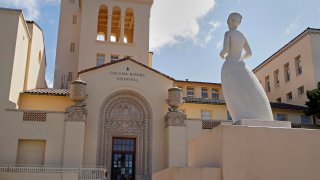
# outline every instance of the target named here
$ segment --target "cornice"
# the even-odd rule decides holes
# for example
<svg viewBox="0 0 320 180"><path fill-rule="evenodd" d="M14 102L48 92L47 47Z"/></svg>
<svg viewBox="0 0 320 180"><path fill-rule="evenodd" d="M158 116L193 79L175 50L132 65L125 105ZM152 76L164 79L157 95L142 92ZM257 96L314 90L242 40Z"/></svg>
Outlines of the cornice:
<svg viewBox="0 0 320 180"><path fill-rule="evenodd" d="M254 73L256 73L260 70L265 66L271 62L275 59L280 56L293 46L296 44L308 35L313 34L320 34L320 29L310 28L308 28L305 30L293 39L288 43L281 48L267 59L264 61L259 65L255 68L253 70Z"/></svg>

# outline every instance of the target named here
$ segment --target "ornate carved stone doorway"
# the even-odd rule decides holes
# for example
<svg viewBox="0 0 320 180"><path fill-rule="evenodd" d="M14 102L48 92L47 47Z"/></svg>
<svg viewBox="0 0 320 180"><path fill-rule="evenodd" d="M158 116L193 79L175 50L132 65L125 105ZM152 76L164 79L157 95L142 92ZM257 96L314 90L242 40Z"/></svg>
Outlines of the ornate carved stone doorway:
<svg viewBox="0 0 320 180"><path fill-rule="evenodd" d="M108 97L101 109L99 129L99 137L97 158L98 166L102 166L107 168L109 176L108 179L110 179L110 175L112 164L112 139L116 137L129 138L133 138L136 140L135 159L135 167L134 171L136 180L147 179L151 179L151 158L152 120L151 108L145 99L137 93L129 91L122 92L119 92Z"/></svg>

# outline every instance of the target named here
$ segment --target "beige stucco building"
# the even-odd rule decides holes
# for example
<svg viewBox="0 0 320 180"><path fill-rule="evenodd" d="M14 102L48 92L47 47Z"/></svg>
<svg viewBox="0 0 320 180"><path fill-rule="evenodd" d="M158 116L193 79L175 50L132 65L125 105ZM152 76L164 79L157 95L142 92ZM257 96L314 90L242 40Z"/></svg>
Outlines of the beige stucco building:
<svg viewBox="0 0 320 180"><path fill-rule="evenodd" d="M61 0L61 9L54 84L54 89L47 88L44 80L45 66L45 55L42 29L33 22L26 22L20 10L0 9L0 23L6 22L7 26L0 29L0 57L6 60L0 62L1 73L0 114L0 179L10 180L17 179L47 179L51 180L69 179L104 179L107 171L107 179L134 179L138 180L151 179L153 174L172 167L184 167L190 165L190 149L187 144L195 138L205 135L221 124L232 124L224 101L220 83L184 81L177 80L152 68L152 55L149 51L149 17L153 0L123 0L119 1L103 0ZM271 102L275 119L289 121L293 124L301 125L304 106ZM181 88L185 103L178 108L182 111L176 111L171 104L177 100L172 92L180 93L176 86ZM291 137L290 132L284 137ZM311 140L305 144L310 145Z"/></svg>
<svg viewBox="0 0 320 180"><path fill-rule="evenodd" d="M320 80L320 55L319 51L320 41L320 30L318 29L307 28L307 29L296 37L253 70L253 71L262 84L270 100L274 102L281 102L303 106L307 100L306 93L307 90L311 90L316 88L317 84Z"/></svg>

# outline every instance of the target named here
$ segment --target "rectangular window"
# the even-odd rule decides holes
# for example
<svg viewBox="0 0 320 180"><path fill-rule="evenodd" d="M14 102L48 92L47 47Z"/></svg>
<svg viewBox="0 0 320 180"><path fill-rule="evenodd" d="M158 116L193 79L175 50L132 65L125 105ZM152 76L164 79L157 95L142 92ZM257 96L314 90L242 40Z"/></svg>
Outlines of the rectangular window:
<svg viewBox="0 0 320 180"><path fill-rule="evenodd" d="M45 151L46 145L46 141L44 140L27 140L19 139L18 145L17 164L23 166L38 165L40 166L44 164Z"/></svg>
<svg viewBox="0 0 320 180"><path fill-rule="evenodd" d="M281 103L282 102L281 97L277 98L276 101L277 103Z"/></svg>
<svg viewBox="0 0 320 180"><path fill-rule="evenodd" d="M301 74L302 74L302 67L301 60L301 56L300 55L296 57L295 60L296 74L297 76Z"/></svg>
<svg viewBox="0 0 320 180"><path fill-rule="evenodd" d="M73 15L72 22L72 24L77 24L77 15Z"/></svg>
<svg viewBox="0 0 320 180"><path fill-rule="evenodd" d="M203 110L201 110L201 119L212 119L212 115L211 111Z"/></svg>
<svg viewBox="0 0 320 180"><path fill-rule="evenodd" d="M119 55L111 55L110 59L111 57L111 62L117 61L119 59Z"/></svg>
<svg viewBox="0 0 320 180"><path fill-rule="evenodd" d="M290 92L286 94L287 101L293 100L292 99L292 92Z"/></svg>
<svg viewBox="0 0 320 180"><path fill-rule="evenodd" d="M290 70L289 63L288 63L284 65L284 72L285 80L286 82L290 81Z"/></svg>
<svg viewBox="0 0 320 180"><path fill-rule="evenodd" d="M279 70L275 70L277 71L274 71L274 84L276 88L279 87L280 87L280 83L279 74Z"/></svg>
<svg viewBox="0 0 320 180"><path fill-rule="evenodd" d="M61 80L61 89L67 89L67 75L62 75Z"/></svg>
<svg viewBox="0 0 320 180"><path fill-rule="evenodd" d="M75 52L75 43L71 43L70 46L70 52L73 52L71 53Z"/></svg>
<svg viewBox="0 0 320 180"><path fill-rule="evenodd" d="M187 96L193 97L194 95L194 88L192 87L187 87Z"/></svg>
<svg viewBox="0 0 320 180"><path fill-rule="evenodd" d="M201 89L201 94L202 98L208 98L208 89L203 87Z"/></svg>
<svg viewBox="0 0 320 180"><path fill-rule="evenodd" d="M270 92L271 90L270 83L270 79L268 75L266 78L265 76L265 88L266 92Z"/></svg>
<svg viewBox="0 0 320 180"><path fill-rule="evenodd" d="M219 95L218 90L214 89L211 90L212 99L214 99L218 100L219 99Z"/></svg>
<svg viewBox="0 0 320 180"><path fill-rule="evenodd" d="M298 94L299 96L304 95L305 91L304 93L304 86L300 86L298 89Z"/></svg>
<svg viewBox="0 0 320 180"><path fill-rule="evenodd" d="M308 125L312 124L311 118L309 116L301 115L301 124L306 124Z"/></svg>
<svg viewBox="0 0 320 180"><path fill-rule="evenodd" d="M72 72L68 72L67 81L69 82L73 80L73 73Z"/></svg>
<svg viewBox="0 0 320 180"><path fill-rule="evenodd" d="M97 66L103 65L105 62L105 55L103 54L97 54L96 65Z"/></svg>
<svg viewBox="0 0 320 180"><path fill-rule="evenodd" d="M285 114L277 114L277 120L280 121L287 121L287 115Z"/></svg>

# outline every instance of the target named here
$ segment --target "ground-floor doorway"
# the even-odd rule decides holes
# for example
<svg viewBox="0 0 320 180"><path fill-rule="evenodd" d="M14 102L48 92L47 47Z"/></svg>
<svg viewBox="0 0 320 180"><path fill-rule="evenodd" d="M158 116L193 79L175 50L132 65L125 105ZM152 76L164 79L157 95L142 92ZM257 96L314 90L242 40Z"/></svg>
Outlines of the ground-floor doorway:
<svg viewBox="0 0 320 180"><path fill-rule="evenodd" d="M136 143L136 139L134 138L122 138L114 137L112 143L112 154L111 175L111 180L135 180L135 159Z"/></svg>

